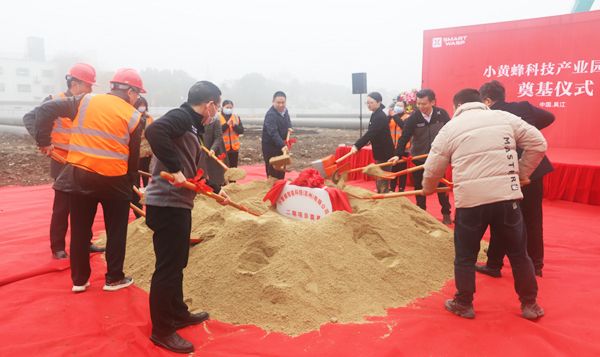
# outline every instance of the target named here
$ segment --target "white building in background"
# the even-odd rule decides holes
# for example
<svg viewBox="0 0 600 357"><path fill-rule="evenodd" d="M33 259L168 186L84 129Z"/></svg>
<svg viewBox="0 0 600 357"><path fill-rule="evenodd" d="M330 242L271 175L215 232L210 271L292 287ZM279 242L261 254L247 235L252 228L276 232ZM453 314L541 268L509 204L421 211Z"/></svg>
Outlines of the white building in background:
<svg viewBox="0 0 600 357"><path fill-rule="evenodd" d="M3 56L0 53L0 105L5 109L11 106L15 107L37 105L46 97L50 94L54 94L61 89L64 81L64 73L58 73L57 63L46 61L44 45L44 40L40 38L31 37L27 39L27 49L25 55L21 58Z"/></svg>

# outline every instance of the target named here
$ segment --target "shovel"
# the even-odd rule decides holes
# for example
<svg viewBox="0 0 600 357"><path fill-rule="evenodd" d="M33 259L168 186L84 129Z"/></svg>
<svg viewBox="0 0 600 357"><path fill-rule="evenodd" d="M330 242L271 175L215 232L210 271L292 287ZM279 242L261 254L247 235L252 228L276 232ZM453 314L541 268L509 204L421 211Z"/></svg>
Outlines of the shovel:
<svg viewBox="0 0 600 357"><path fill-rule="evenodd" d="M384 175L382 175L370 174L373 176L378 177L382 179L391 180L396 178L397 177L421 170L424 170L424 165L418 165L420 166L416 166L394 173L384 172Z"/></svg>
<svg viewBox="0 0 600 357"><path fill-rule="evenodd" d="M365 167L362 172L367 175L379 177L384 177L391 174L390 172L387 172L380 169L382 167L388 166L385 162L381 164L371 164ZM416 160L423 159L427 158L428 154L419 155L414 157L408 158L404 158L393 163L389 163L389 166L393 165L406 162L410 160Z"/></svg>
<svg viewBox="0 0 600 357"><path fill-rule="evenodd" d="M133 204L134 203L129 203L131 209L132 209L141 216L144 217L146 216L145 212L141 209Z"/></svg>
<svg viewBox="0 0 600 357"><path fill-rule="evenodd" d="M289 153L288 154L284 154L270 158L269 160L269 164L276 170L280 171L284 171L286 170L286 166L291 164L291 157ZM286 138L286 146L289 141L291 131L290 133L289 129Z"/></svg>
<svg viewBox="0 0 600 357"><path fill-rule="evenodd" d="M371 173L373 170L377 170L382 172L381 176L382 175L389 174L379 168L384 167L395 165L393 162L386 162L378 164L369 164L369 165L348 170L343 171L343 167L338 168L332 175L332 181L337 184L341 179L346 179L347 175L353 173L360 172L364 173L368 175L375 175Z"/></svg>
<svg viewBox="0 0 600 357"><path fill-rule="evenodd" d="M198 190L197 186L191 182L187 181L181 186L190 190L195 191L199 193L209 197L217 201L217 202L221 202L225 201L225 198L213 192L207 192L202 190ZM233 207L239 210L246 212L255 216L261 216L262 213L254 211L247 207L233 201L229 200L228 205ZM160 175L161 177L171 182L175 181L174 180L174 176L170 173L161 170Z"/></svg>
<svg viewBox="0 0 600 357"><path fill-rule="evenodd" d="M201 145L203 151L209 155L213 159L225 170L224 177L226 181L236 181L241 180L245 178L247 173L243 170L238 168L230 168L207 148L203 145Z"/></svg>
<svg viewBox="0 0 600 357"><path fill-rule="evenodd" d="M414 190L412 191L396 192L392 193L382 194L376 194L369 197L371 199L380 199L393 198L417 195L419 196L423 195L423 190ZM435 192L439 193L440 192L447 192L452 191L452 187L438 187L440 188L436 188Z"/></svg>

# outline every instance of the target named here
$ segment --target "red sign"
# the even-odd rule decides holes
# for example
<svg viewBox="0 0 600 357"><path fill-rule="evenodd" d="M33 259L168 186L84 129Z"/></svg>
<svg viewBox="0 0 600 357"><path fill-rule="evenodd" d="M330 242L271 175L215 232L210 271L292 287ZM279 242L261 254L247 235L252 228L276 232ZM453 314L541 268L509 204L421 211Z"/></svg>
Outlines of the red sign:
<svg viewBox="0 0 600 357"><path fill-rule="evenodd" d="M597 137L600 130L600 21L600 11L589 12L526 20L425 31L423 57L423 88L431 88L436 92L437 104L451 112L453 95L459 90L468 87L477 89L485 82L495 79L504 84L507 94L507 101L528 101L534 105L553 112L556 116L555 123L542 131L552 147L600 149L600 141Z"/></svg>

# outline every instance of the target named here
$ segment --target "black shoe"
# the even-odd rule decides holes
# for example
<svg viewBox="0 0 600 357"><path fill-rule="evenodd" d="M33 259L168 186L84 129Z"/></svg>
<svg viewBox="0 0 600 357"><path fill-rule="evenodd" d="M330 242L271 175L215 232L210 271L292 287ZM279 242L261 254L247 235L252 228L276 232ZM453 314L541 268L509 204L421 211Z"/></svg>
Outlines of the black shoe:
<svg viewBox="0 0 600 357"><path fill-rule="evenodd" d="M93 244L91 244L90 247L90 252L93 253L101 253L105 252L105 248L97 246Z"/></svg>
<svg viewBox="0 0 600 357"><path fill-rule="evenodd" d="M152 342L156 345L164 348L170 351L178 353L190 353L194 352L194 347L192 343L184 339L178 334L176 332L166 337L160 337L156 335L152 334L150 338Z"/></svg>
<svg viewBox="0 0 600 357"><path fill-rule="evenodd" d="M538 277L543 277L542 270L542 268L535 268L535 275Z"/></svg>
<svg viewBox="0 0 600 357"><path fill-rule="evenodd" d="M475 264L475 270L480 273L496 278L500 278L502 275L500 269L493 269L486 265L479 265Z"/></svg>
<svg viewBox="0 0 600 357"><path fill-rule="evenodd" d="M450 214L444 214L443 217L442 223L446 225L451 225L453 222L451 218Z"/></svg>
<svg viewBox="0 0 600 357"><path fill-rule="evenodd" d="M61 250L52 253L53 258L59 260L63 259L67 259L68 257L68 256L66 252L67 251Z"/></svg>
<svg viewBox="0 0 600 357"><path fill-rule="evenodd" d="M185 320L181 321L178 321L174 322L174 326L177 330L190 326L200 324L205 321L209 318L209 314L206 312L198 312L200 313L190 314Z"/></svg>
<svg viewBox="0 0 600 357"><path fill-rule="evenodd" d="M528 304L523 304L521 305L522 317L529 320L536 320L543 316L544 316L544 310L536 303L532 303Z"/></svg>
<svg viewBox="0 0 600 357"><path fill-rule="evenodd" d="M461 317L469 319L474 319L475 315L472 305L464 305L458 302L454 299L449 299L444 304L447 311L451 312Z"/></svg>
<svg viewBox="0 0 600 357"><path fill-rule="evenodd" d="M129 277L125 277L119 281L109 282L107 280L103 288L104 291L116 291L121 289L126 288L133 284L133 278Z"/></svg>

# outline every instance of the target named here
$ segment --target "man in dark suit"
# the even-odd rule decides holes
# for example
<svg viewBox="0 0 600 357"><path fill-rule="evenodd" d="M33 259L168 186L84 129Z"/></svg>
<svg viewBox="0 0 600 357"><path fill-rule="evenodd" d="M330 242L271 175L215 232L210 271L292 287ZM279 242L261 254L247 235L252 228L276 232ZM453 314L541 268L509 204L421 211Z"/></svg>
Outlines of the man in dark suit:
<svg viewBox="0 0 600 357"><path fill-rule="evenodd" d="M276 170L270 165L269 160L273 157L288 153L288 148L286 138L289 131L293 131L289 114L286 105L286 97L285 93L281 91L277 91L273 96L272 106L266 113L263 125L262 134L262 150L266 171L267 177L272 177L282 179L285 177L285 172Z"/></svg>
<svg viewBox="0 0 600 357"><path fill-rule="evenodd" d="M398 142L395 154L389 161L398 161L405 151L406 144L411 140L411 145L410 152L411 156L415 156L429 153L433 141L441 129L450 119L448 113L443 109L435 106L436 97L434 92L430 89L422 89L416 93L417 99L416 105L418 109L412 113L410 117L406 119L401 137ZM443 215L443 224L452 224L451 213L451 207L447 193L438 193L438 199L442 207L441 211ZM414 186L416 190L422 189L423 171L417 171L413 173ZM426 196L416 196L417 205L424 210L426 210ZM425 160L416 160L412 162L416 165L420 165L424 164Z"/></svg>
<svg viewBox="0 0 600 357"><path fill-rule="evenodd" d="M545 155L541 162L530 177L531 183L522 188L524 199L520 202L527 235L527 251L534 264L536 275L541 277L544 264L543 227L542 201L543 193L543 177L553 171L553 166ZM502 110L518 116L528 123L540 130L548 126L554 122L555 118L554 114L534 106L527 101L519 102L505 102L505 89L501 83L496 80L483 84L480 89L481 99L491 110ZM500 277L506 248L501 240L494 239L494 232L492 232L487 254L488 260L486 265L476 266L478 272L495 277ZM523 150L518 149L519 158Z"/></svg>

